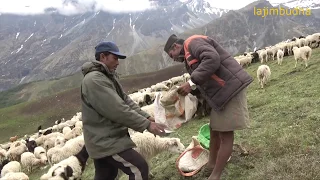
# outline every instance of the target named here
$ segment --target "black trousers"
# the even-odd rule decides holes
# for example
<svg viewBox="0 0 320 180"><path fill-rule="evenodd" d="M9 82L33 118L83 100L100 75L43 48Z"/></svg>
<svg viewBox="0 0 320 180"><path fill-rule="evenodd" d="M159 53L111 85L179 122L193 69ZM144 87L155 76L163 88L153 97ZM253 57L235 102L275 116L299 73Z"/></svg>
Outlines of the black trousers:
<svg viewBox="0 0 320 180"><path fill-rule="evenodd" d="M114 155L98 159L93 159L95 168L95 175L94 180L113 180L116 178L118 173L118 169L121 169L125 174L129 175L129 180L148 180L149 170L149 169L148 165L146 161L139 153L132 149L129 149Z"/></svg>

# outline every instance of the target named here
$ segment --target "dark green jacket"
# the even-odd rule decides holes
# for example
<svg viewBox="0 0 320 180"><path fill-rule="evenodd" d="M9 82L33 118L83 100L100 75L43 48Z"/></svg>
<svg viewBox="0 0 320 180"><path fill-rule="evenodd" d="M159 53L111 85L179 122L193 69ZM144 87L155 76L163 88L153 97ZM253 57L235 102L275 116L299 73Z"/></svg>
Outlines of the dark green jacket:
<svg viewBox="0 0 320 180"><path fill-rule="evenodd" d="M147 118L151 116L140 109L140 107L135 103L124 93L120 84L114 74L110 72L106 66L98 61L84 63L82 67L82 71L85 77L84 78L81 85L82 93L82 110L83 132L86 148L91 158L100 158L118 153L136 146L128 134L128 127L136 131L143 132L149 126L150 122Z"/></svg>

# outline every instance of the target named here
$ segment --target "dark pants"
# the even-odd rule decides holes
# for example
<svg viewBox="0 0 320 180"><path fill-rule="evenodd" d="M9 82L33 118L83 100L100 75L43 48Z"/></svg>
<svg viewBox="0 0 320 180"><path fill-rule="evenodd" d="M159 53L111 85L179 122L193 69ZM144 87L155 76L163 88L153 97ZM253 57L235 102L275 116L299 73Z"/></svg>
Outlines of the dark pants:
<svg viewBox="0 0 320 180"><path fill-rule="evenodd" d="M118 169L121 169L125 174L129 175L129 180L148 180L149 170L149 169L148 165L146 161L139 153L132 149L129 149L114 155L98 159L94 159L95 171L95 176L94 180L113 180L117 177L118 171Z"/></svg>

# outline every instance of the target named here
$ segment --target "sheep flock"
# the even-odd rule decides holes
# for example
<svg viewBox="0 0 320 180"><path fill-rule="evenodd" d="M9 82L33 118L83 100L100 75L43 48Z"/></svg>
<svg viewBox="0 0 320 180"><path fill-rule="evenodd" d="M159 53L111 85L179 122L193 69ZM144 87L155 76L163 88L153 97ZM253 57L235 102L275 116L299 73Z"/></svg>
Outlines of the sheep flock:
<svg viewBox="0 0 320 180"><path fill-rule="evenodd" d="M0 144L0 179L7 179L14 180L16 179L25 180L29 179L28 175L35 169L49 167L48 171L40 177L41 180L57 179L80 179L87 163L89 156L85 148L82 129L82 118L80 111L69 120L62 119L55 121L54 126L44 129L40 126L35 129L35 133L31 135L25 135L22 139L16 135L9 138L7 143ZM264 88L271 78L271 72L270 68L267 64L268 61L273 61L277 60L279 67L282 63L284 56L294 56L295 61L293 66L296 67L299 60L304 63L306 68L308 67L308 62L312 54L312 49L320 47L320 33L316 33L305 37L303 36L293 38L268 47L258 49L253 52L246 52L242 55L233 58L242 66L248 66L252 63L256 63L260 61L261 65L257 68L257 76L260 88ZM132 139L137 145L135 149L145 157L147 161L159 154L166 151L167 152L179 154L185 150L185 146L181 143L179 138L172 137L172 138L155 136L146 131L142 133L129 129L130 135ZM147 107L153 103L157 92L168 91L174 86L187 82L190 78L190 74L186 73L185 74L163 81L149 87L138 90L128 95L131 99L143 109L148 111ZM199 110L204 108L205 100L200 96L196 96L198 99L198 109L194 116L202 116L197 114ZM153 116L152 111L147 112Z"/></svg>
<svg viewBox="0 0 320 180"><path fill-rule="evenodd" d="M258 67L257 72L257 77L260 88L264 88L266 84L270 81L271 77L271 70L267 63L269 61L273 61L277 60L277 64L280 65L282 64L284 56L293 56L295 61L293 67L296 68L299 61L304 63L306 69L308 67L308 63L312 55L312 49L319 48L320 44L320 33L315 33L310 35L304 36L294 37L278 43L274 45L263 48L257 49L255 48L253 52L246 52L242 55L236 56L234 57L237 62L242 66L248 67L251 63L256 63L260 61L262 65Z"/></svg>

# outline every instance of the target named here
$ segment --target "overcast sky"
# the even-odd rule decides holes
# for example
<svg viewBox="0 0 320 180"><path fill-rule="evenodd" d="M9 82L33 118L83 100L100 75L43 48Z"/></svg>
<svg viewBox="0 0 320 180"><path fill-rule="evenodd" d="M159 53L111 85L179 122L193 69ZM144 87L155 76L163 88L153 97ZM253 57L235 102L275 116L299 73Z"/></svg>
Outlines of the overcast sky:
<svg viewBox="0 0 320 180"><path fill-rule="evenodd" d="M63 5L63 1L67 0L0 0L0 13L30 14L41 14L45 8L52 7L57 8L61 14L71 14L82 13L86 11L91 8L95 1L96 3L96 11L103 10L107 11L120 12L127 12L142 11L147 9L152 8L152 3L149 2L149 0L78 0L80 5L76 7L70 4ZM205 0L211 2L210 4L214 7L228 9L239 9L245 6L250 3L256 0ZM269 0L271 3L276 2L278 3L287 1L289 0ZM186 1L182 0L180 1Z"/></svg>

